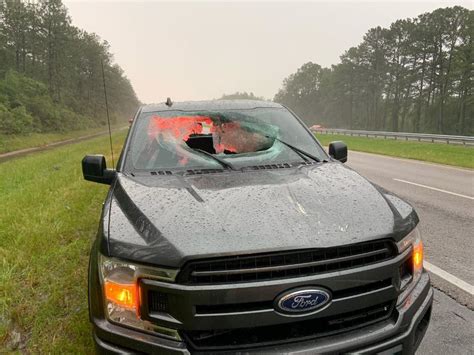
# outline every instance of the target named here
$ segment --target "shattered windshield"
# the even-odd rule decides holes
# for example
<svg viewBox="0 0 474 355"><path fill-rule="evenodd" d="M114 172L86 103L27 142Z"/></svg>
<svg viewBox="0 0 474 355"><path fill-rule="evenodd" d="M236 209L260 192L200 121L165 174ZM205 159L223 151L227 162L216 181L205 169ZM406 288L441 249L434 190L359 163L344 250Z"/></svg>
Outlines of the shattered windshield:
<svg viewBox="0 0 474 355"><path fill-rule="evenodd" d="M251 109L220 111L166 111L143 113L139 116L131 141L126 165L134 169L145 170L180 169L239 168L252 165L301 162L308 159L297 150L303 151L316 159L322 160L326 158L325 154L312 137L288 110L281 108L255 108Z"/></svg>

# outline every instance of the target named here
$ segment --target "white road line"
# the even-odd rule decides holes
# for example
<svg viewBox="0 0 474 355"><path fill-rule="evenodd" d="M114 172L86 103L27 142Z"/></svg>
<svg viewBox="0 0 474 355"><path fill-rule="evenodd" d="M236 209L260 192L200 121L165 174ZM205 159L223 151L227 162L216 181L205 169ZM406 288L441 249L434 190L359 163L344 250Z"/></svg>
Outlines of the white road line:
<svg viewBox="0 0 474 355"><path fill-rule="evenodd" d="M434 265L430 263L425 260L423 263L425 269L443 279L454 285L473 296L474 294L474 286L460 279L449 273Z"/></svg>
<svg viewBox="0 0 474 355"><path fill-rule="evenodd" d="M387 155L357 151L352 150L348 154L356 154L374 156L395 160L416 164L422 165L426 165L438 168L456 170L461 172L474 173L474 169L465 167L457 167L440 163L429 162L413 159L397 157Z"/></svg>
<svg viewBox="0 0 474 355"><path fill-rule="evenodd" d="M429 186L416 183L400 179L394 178L393 179L393 180L398 181L404 183L413 185L429 189L436 191L445 193L460 197L466 198L469 199L474 200L474 197L466 195L460 194L445 190Z"/></svg>

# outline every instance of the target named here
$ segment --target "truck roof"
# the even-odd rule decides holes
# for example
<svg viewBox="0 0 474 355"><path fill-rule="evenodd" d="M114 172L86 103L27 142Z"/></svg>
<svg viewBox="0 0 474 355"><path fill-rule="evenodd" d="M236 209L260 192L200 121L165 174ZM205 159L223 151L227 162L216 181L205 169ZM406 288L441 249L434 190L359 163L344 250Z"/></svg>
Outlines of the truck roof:
<svg viewBox="0 0 474 355"><path fill-rule="evenodd" d="M141 107L142 112L169 111L179 110L188 111L213 110L247 109L260 108L281 108L282 106L276 102L257 100L209 100L205 101L193 101L173 102L172 106L167 106L165 102L156 104L148 104Z"/></svg>

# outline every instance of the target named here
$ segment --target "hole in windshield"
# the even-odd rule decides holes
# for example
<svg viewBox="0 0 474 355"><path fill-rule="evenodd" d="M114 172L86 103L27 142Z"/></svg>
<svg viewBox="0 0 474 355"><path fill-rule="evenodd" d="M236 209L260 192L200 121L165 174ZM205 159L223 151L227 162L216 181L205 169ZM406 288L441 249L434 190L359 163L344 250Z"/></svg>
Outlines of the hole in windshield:
<svg viewBox="0 0 474 355"><path fill-rule="evenodd" d="M273 145L275 139L268 136L263 132L262 127L255 127L255 125L245 121L239 122L235 121L225 122L221 122L214 120L207 116L180 116L168 118L155 115L150 120L148 128L148 135L150 140L167 141L172 141L176 144L180 144L183 140L189 148L203 150L212 154L236 154L256 152L268 149ZM267 130L274 131L274 127Z"/></svg>

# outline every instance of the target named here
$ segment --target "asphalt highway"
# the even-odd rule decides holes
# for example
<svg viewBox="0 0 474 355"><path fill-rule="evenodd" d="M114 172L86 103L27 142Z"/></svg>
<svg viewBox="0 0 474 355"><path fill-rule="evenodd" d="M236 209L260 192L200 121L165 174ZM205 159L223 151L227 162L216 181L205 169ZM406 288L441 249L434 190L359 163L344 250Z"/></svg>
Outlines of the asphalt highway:
<svg viewBox="0 0 474 355"><path fill-rule="evenodd" d="M95 133L88 135L55 142L49 143L42 146L32 147L0 154L0 163L13 159L25 156L30 154L52 149L62 146L76 143L108 134L109 130ZM128 125L123 127L117 128L112 129L112 133L113 132L121 130L128 129Z"/></svg>
<svg viewBox="0 0 474 355"><path fill-rule="evenodd" d="M431 275L436 286L433 313L429 329L417 354L474 354L474 314L472 310L473 296L461 291L451 284L458 279L469 288L474 284L474 193L474 171L411 160L400 159L371 154L350 151L347 165L354 169L371 181L396 194L411 203L419 214L425 248L425 259L431 264L453 276L439 277ZM463 305L470 302L471 310Z"/></svg>
<svg viewBox="0 0 474 355"><path fill-rule="evenodd" d="M425 249L425 259L429 262L472 285L474 284L474 261L473 257L474 247L474 171L416 161L386 157L378 155L349 151L348 165L352 168L371 181L396 194L406 200L414 206L420 218Z"/></svg>
<svg viewBox="0 0 474 355"><path fill-rule="evenodd" d="M435 290L433 305L433 311L430 324L426 334L417 352L418 355L431 354L435 355L448 354L453 355L474 354L474 312L461 305L440 291Z"/></svg>

